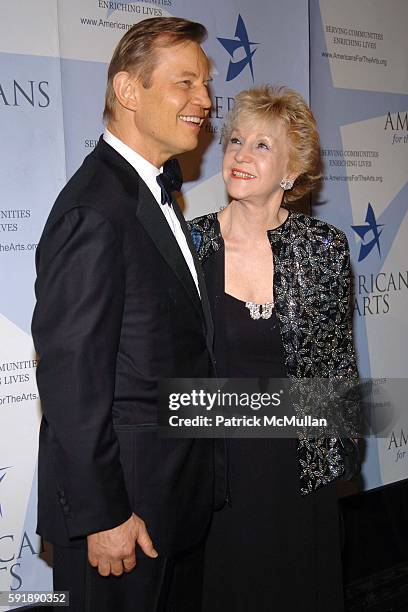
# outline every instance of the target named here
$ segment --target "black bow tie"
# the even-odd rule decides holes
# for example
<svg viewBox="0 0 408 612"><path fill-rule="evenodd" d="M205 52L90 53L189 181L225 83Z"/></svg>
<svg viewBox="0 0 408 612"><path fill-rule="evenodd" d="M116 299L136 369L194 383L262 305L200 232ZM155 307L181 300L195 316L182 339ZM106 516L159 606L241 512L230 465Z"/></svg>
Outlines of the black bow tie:
<svg viewBox="0 0 408 612"><path fill-rule="evenodd" d="M180 191L182 184L182 177L180 165L177 159L170 159L163 165L163 172L156 177L157 182L161 189L161 204L163 205L168 204L170 207L172 204L171 193L174 191Z"/></svg>

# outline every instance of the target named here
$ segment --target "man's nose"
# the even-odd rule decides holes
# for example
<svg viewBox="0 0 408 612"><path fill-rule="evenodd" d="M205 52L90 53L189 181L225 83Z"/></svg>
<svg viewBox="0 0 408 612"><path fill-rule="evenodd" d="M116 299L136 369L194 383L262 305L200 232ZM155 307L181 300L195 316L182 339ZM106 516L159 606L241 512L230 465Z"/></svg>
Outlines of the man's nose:
<svg viewBox="0 0 408 612"><path fill-rule="evenodd" d="M206 111L209 111L212 105L212 103L209 94L208 88L203 84L197 89L194 101L195 104L199 106Z"/></svg>

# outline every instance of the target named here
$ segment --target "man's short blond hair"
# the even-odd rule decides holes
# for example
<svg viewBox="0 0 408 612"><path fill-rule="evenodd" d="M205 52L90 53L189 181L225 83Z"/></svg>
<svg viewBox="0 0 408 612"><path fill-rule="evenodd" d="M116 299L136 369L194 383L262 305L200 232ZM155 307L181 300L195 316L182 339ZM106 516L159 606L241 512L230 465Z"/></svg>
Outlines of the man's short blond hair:
<svg viewBox="0 0 408 612"><path fill-rule="evenodd" d="M268 123L279 119L286 126L289 144L289 171L299 173L292 189L285 192L284 198L286 202L297 200L315 188L321 177L320 168L320 142L315 119L308 105L299 93L287 87L277 87L269 85L264 85L242 91L236 96L234 108L229 113L223 132L223 143L224 151L230 139L232 132L240 120L260 121Z"/></svg>
<svg viewBox="0 0 408 612"><path fill-rule="evenodd" d="M183 42L193 41L200 44L207 38L207 30L202 24L177 17L160 17L143 20L129 29L119 42L114 52L109 66L103 118L106 123L114 119L116 98L113 86L114 75L122 71L128 71L141 78L143 86L147 88L151 86L151 80L153 72L157 65L157 58L156 51L160 48L165 48Z"/></svg>

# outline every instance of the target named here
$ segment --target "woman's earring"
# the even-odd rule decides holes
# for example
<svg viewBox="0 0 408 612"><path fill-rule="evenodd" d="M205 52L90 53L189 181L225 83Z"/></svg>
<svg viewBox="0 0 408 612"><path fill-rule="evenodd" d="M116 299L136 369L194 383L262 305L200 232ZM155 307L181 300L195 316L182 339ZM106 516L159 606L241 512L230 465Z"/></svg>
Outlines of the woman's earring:
<svg viewBox="0 0 408 612"><path fill-rule="evenodd" d="M289 190L293 188L294 181L290 179L282 179L280 183L280 186L284 191Z"/></svg>

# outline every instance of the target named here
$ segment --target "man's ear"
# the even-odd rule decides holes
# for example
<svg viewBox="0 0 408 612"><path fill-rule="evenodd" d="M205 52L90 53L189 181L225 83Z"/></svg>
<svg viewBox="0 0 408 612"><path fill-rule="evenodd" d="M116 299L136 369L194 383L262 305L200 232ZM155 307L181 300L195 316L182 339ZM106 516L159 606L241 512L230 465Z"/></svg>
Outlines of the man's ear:
<svg viewBox="0 0 408 612"><path fill-rule="evenodd" d="M140 83L136 76L126 71L122 71L117 73L116 73L113 79L113 86L118 103L123 107L134 112L138 107L138 94Z"/></svg>

